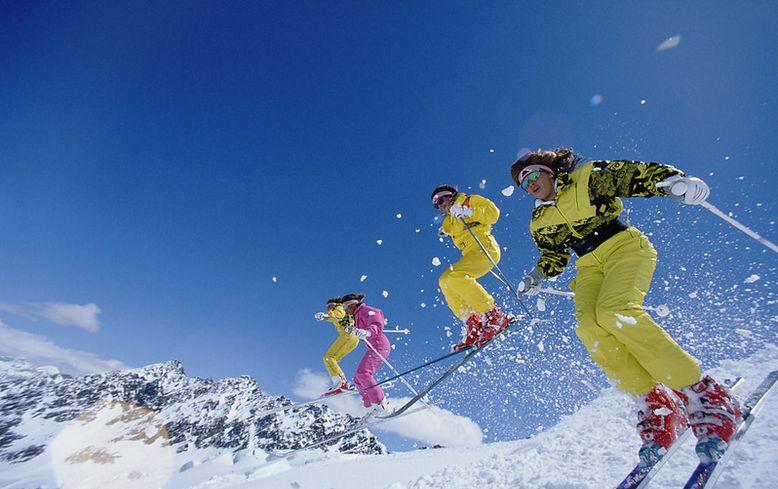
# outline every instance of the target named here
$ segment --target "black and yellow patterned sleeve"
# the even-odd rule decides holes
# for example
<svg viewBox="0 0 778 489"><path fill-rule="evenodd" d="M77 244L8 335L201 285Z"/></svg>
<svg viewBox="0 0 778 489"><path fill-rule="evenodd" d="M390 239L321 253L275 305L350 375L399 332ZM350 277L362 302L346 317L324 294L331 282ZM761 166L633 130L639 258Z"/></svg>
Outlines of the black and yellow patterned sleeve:
<svg viewBox="0 0 778 489"><path fill-rule="evenodd" d="M555 246L543 236L538 233L532 233L533 240L541 253L541 256L536 265L544 274L546 278L551 278L563 272L568 263L571 256L567 248Z"/></svg>
<svg viewBox="0 0 778 489"><path fill-rule="evenodd" d="M641 162L625 160L592 161L593 167L589 179L589 191L594 200L605 198L610 199L617 197L640 197L663 196L669 195L665 189L656 187L657 184L674 175L683 175L683 172L672 166L653 162Z"/></svg>

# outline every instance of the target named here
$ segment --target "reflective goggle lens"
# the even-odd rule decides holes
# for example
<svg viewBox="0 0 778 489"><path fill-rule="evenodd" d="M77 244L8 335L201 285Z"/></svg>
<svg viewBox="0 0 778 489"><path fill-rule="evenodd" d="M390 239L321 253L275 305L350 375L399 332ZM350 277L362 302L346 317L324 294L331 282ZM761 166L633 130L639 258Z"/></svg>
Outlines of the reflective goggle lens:
<svg viewBox="0 0 778 489"><path fill-rule="evenodd" d="M522 189L526 191L530 183L535 181L540 178L542 172L539 170L535 170L527 175L521 182Z"/></svg>

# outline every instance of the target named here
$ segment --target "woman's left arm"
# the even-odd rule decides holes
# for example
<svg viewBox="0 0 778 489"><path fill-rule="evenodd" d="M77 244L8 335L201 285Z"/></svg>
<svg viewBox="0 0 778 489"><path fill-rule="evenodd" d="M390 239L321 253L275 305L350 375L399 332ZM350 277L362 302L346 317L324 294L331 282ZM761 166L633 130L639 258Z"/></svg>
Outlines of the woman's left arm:
<svg viewBox="0 0 778 489"><path fill-rule="evenodd" d="M627 160L592 161L593 167L589 179L589 186L590 194L594 197L638 197L667 196L668 192L665 188L657 187L657 184L674 175L684 176L683 172L672 166L653 162L649 163Z"/></svg>

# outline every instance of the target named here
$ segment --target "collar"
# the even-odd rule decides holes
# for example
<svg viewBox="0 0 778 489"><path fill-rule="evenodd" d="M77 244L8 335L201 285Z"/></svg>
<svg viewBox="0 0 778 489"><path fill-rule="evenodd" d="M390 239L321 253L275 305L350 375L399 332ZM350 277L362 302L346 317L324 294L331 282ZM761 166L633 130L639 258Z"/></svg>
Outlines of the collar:
<svg viewBox="0 0 778 489"><path fill-rule="evenodd" d="M543 206L550 206L555 205L556 202L553 200L549 201L545 201L540 199L536 199L535 202L535 208L537 208Z"/></svg>

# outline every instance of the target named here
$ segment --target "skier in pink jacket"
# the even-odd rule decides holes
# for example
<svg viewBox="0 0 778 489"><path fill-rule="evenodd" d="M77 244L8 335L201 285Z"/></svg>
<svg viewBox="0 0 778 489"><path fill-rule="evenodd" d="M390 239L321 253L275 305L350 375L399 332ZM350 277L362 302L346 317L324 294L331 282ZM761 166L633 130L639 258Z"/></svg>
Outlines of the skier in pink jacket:
<svg viewBox="0 0 778 489"><path fill-rule="evenodd" d="M363 303L364 294L348 294L342 298L345 310L354 320L354 328L352 332L362 341L368 344L366 353L358 365L354 379L354 384L360 391L364 405L368 410L368 417L388 410L388 406L384 392L380 387L376 385L375 373L390 353L391 348L388 338L383 332L385 322L383 312L379 309L368 306Z"/></svg>

